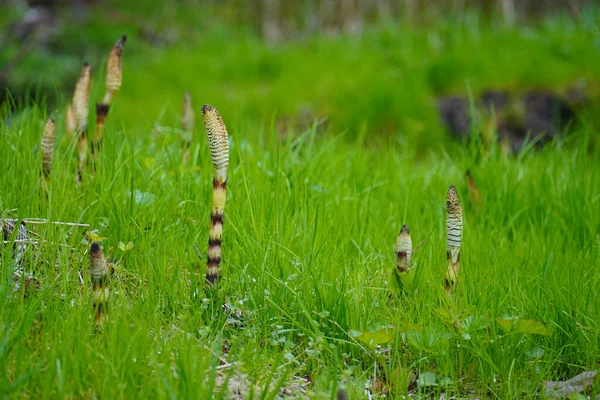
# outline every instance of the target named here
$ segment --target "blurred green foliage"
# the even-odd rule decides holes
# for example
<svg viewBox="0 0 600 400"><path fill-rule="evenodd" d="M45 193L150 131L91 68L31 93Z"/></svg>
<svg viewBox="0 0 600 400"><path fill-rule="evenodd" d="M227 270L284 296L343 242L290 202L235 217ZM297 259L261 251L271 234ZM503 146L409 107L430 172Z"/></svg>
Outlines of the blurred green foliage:
<svg viewBox="0 0 600 400"><path fill-rule="evenodd" d="M200 8L197 2L124 4L113 2L101 2L78 14L73 8L59 8L57 17L61 22L45 40L34 43L7 77L7 86L16 98L45 97L53 114L60 114L69 98L84 59L93 66L96 86L103 81L103 70L108 50L122 33L130 37L124 56L124 85L111 123L130 127L150 129L156 125L178 126L183 92L190 89L196 107L209 102L220 108L230 120L234 117L247 119L259 125L277 124L280 131L305 129L315 121L324 121L322 127L359 133L369 128L371 132L396 135L398 139L421 146L444 140L444 130L439 122L436 100L439 95L477 93L491 88L518 91L531 88L548 88L559 93L576 84L584 87L588 98L598 98L597 70L600 65L600 39L597 23L597 10L589 8L577 19L562 14L526 25L514 25L489 21L474 11L439 18L433 23L409 24L402 20L384 20L367 26L358 34L320 34L300 35L278 44L267 44L249 22L241 22L237 2L225 2L223 6L207 1ZM0 61L7 64L21 46L5 36ZM587 112L591 123L597 123L596 112ZM18 12L13 12L11 18L18 21Z"/></svg>

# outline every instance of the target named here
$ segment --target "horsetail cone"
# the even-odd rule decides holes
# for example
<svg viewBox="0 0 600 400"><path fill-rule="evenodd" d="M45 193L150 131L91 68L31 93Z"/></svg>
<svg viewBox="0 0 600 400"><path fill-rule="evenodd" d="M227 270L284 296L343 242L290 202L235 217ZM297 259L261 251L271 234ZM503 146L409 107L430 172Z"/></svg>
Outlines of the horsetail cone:
<svg viewBox="0 0 600 400"><path fill-rule="evenodd" d="M48 180L51 172L55 138L55 125L54 121L51 117L46 123L41 142L42 156L42 172L45 179Z"/></svg>
<svg viewBox="0 0 600 400"><path fill-rule="evenodd" d="M450 292L456 285L460 267L460 253L462 230L462 210L455 186L449 186L446 203L446 225L447 230L446 234L447 254L447 269L445 281L446 291Z"/></svg>
<svg viewBox="0 0 600 400"><path fill-rule="evenodd" d="M397 257L396 265L399 272L407 272L410 268L411 259L412 253L412 242L409 229L407 225L403 225L403 226L398 236L395 249Z"/></svg>
<svg viewBox="0 0 600 400"><path fill-rule="evenodd" d="M75 129L79 135L80 134L87 129L87 123L89 111L88 107L91 84L91 66L85 61L84 66L74 90L72 105L71 104L73 117L75 124Z"/></svg>
<svg viewBox="0 0 600 400"><path fill-rule="evenodd" d="M226 200L226 192L227 170L229 157L228 136L226 128L219 114L216 109L209 105L202 106L202 116L208 138L212 161L215 171L215 175L213 179L213 193L211 219L209 235L206 280L211 284L215 284L221 275L220 260L221 262L221 249L223 226L224 209Z"/></svg>
<svg viewBox="0 0 600 400"><path fill-rule="evenodd" d="M109 290L107 281L109 270L108 265L99 244L96 242L92 242L90 249L90 264L89 269L91 278L93 294L93 301L95 313L95 320L97 324L102 325L107 316L108 308Z"/></svg>
<svg viewBox="0 0 600 400"><path fill-rule="evenodd" d="M121 58L127 38L124 34L115 44L111 50L107 63L106 92L103 102L107 104L110 104L113 94L119 90L122 84L122 69Z"/></svg>
<svg viewBox="0 0 600 400"><path fill-rule="evenodd" d="M109 56L107 63L106 88L106 92L102 103L96 104L96 128L92 142L91 150L94 156L99 152L104 133L105 121L109 112L111 102L113 97L119 90L122 84L122 68L121 57L127 38L124 34L115 44L111 50Z"/></svg>

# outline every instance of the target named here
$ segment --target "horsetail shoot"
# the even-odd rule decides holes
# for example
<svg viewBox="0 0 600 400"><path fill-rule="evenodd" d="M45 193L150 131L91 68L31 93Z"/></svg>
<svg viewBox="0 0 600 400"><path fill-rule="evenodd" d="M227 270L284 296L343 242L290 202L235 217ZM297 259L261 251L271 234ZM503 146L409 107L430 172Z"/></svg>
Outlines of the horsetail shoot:
<svg viewBox="0 0 600 400"><path fill-rule="evenodd" d="M105 124L109 111L112 100L121 87L122 83L122 65L121 58L127 38L125 34L119 38L109 53L106 69L106 92L102 101L96 105L96 125L94 134L91 145L91 151L93 156L97 158L100 151L105 129Z"/></svg>
<svg viewBox="0 0 600 400"><path fill-rule="evenodd" d="M209 105L204 105L201 111L208 139L211 158L215 173L212 182L213 191L212 194L212 210L210 216L210 224L208 246L206 279L209 284L214 285L221 276L222 242L223 233L224 211L226 200L227 174L227 170L229 162L229 151L228 136L226 128L221 117L216 109Z"/></svg>

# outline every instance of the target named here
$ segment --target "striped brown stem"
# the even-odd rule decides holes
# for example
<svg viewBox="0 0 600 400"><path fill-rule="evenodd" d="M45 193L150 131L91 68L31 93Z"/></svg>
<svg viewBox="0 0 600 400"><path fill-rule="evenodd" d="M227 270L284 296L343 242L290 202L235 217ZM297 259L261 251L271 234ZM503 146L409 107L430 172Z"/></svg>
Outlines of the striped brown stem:
<svg viewBox="0 0 600 400"><path fill-rule="evenodd" d="M42 176L44 182L49 183L52 166L54 148L55 136L55 125L54 120L51 118L47 120L41 141L42 159Z"/></svg>
<svg viewBox="0 0 600 400"><path fill-rule="evenodd" d="M184 159L188 160L189 156L189 150L191 146L191 142L193 137L193 133L195 125L195 116L191 100L191 95L189 91L185 93L184 98L182 114L182 147L185 151Z"/></svg>
<svg viewBox="0 0 600 400"><path fill-rule="evenodd" d="M409 229L407 225L403 225L397 239L396 246L396 265L398 272L407 272L411 269L412 242Z"/></svg>
<svg viewBox="0 0 600 400"><path fill-rule="evenodd" d="M127 38L124 34L115 44L111 50L109 56L107 63L106 88L106 92L102 103L96 104L96 127L91 145L92 159L96 160L99 153L104 135L105 122L109 112L112 99L119 90L122 84L122 68L121 57Z"/></svg>
<svg viewBox="0 0 600 400"><path fill-rule="evenodd" d="M100 104L96 104L96 125L95 134L91 144L91 149L92 157L96 160L99 153L101 149L102 141L104 134L105 121L108 115L108 113L111 105L102 103Z"/></svg>
<svg viewBox="0 0 600 400"><path fill-rule="evenodd" d="M462 210L456 189L453 185L449 187L446 202L446 224L447 230L446 234L447 254L447 269L445 277L445 290L449 295L456 287L460 266L460 252L462 232Z"/></svg>
<svg viewBox="0 0 600 400"><path fill-rule="evenodd" d="M212 207L208 246L206 279L209 284L213 285L218 281L221 276L221 250L223 227L224 210L226 199L227 170L229 157L228 136L226 128L219 114L216 109L209 105L202 106L202 115L208 138L212 161L215 171L215 175L213 179L213 186Z"/></svg>
<svg viewBox="0 0 600 400"><path fill-rule="evenodd" d="M109 294L108 281L109 268L100 246L97 242L93 242L90 247L90 262L89 269L91 278L93 295L93 305L95 313L95 321L98 326L102 326L107 318Z"/></svg>
<svg viewBox="0 0 600 400"><path fill-rule="evenodd" d="M78 143L77 150L78 160L77 183L81 183L83 171L87 156L87 123L89 111L88 107L91 84L91 66L85 61L83 70L76 85L73 96L72 109L73 118L75 122L75 132L78 137Z"/></svg>

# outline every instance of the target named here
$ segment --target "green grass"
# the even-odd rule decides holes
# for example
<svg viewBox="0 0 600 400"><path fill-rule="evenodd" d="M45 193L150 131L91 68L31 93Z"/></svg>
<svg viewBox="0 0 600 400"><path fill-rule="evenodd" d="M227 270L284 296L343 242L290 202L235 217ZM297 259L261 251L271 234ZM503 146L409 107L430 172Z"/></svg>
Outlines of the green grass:
<svg viewBox="0 0 600 400"><path fill-rule="evenodd" d="M447 143L430 103L434 92L422 65L440 65L437 72L445 75L473 43L481 43L481 49L442 90L464 87L464 75L475 88L494 83L485 72L497 52L493 41L534 50L542 39L556 45L560 32L581 38L582 47L593 35L565 29L548 38L542 29L527 37L519 30L498 32L492 29L481 35L465 30L455 50L422 50L421 41L436 42L423 33L409 37L408 55L395 48L404 38L400 31L378 31L359 39L317 39L272 50L255 39L236 39L224 50L207 42L158 52L129 41L124 54L125 79L107 121L106 138L96 174L85 174L82 187L75 187L75 141L62 133L62 104L50 113L57 118L58 133L51 191L46 198L39 189L40 162L39 143L46 115L44 107L30 106L5 119L0 127L0 209L5 217L87 223L101 238L105 254L117 262L111 286L109 322L104 332L94 331L85 228L43 225L29 226L40 235L39 250L27 252L25 267L39 278L40 290L28 295L12 291L11 252L2 250L0 298L0 393L20 398L96 397L103 398L186 398L231 397L218 385L224 378L245 386L245 397L272 398L284 387L295 391L302 377L310 377L308 396L327 399L343 386L351 398L362 398L366 383L385 378L393 388L392 396L400 396L407 371L431 372L448 385L420 389L437 397L442 391L506 398L539 396L541 381L563 379L596 367L600 356L600 199L600 150L593 118L544 149L527 148L512 158L497 150ZM217 294L201 292L205 264L192 249L195 242L205 253L211 203L212 164L198 112L203 102L218 107L230 131L231 155L225 212L223 278ZM511 85L526 79L556 85L598 65L598 52L580 55L574 44L576 65L556 63L547 46L515 63L514 70L497 70ZM465 214L461 277L457 293L450 301L441 289L445 266L445 195L449 184L457 187ZM395 263L394 243L403 223L409 224L414 244L424 242L414 255L418 295L396 295L387 283ZM281 137L270 120L300 104L331 105L332 124L323 135L313 128ZM182 162L177 120L184 91L191 89L198 120L189 164ZM539 321L549 330L549 336L504 332L496 319L510 316ZM376 41L397 57L403 57L400 81L378 71L386 62ZM375 349L355 339L354 334L388 327L389 341ZM470 206L463 173L470 168L481 192L481 207ZM386 116L411 121L412 132L399 123L385 136L371 121L385 121ZM243 317L243 327L221 307L223 303ZM102 94L96 67L94 100ZM129 252L118 249L120 242L135 244ZM298 65L312 56L308 69Z"/></svg>

